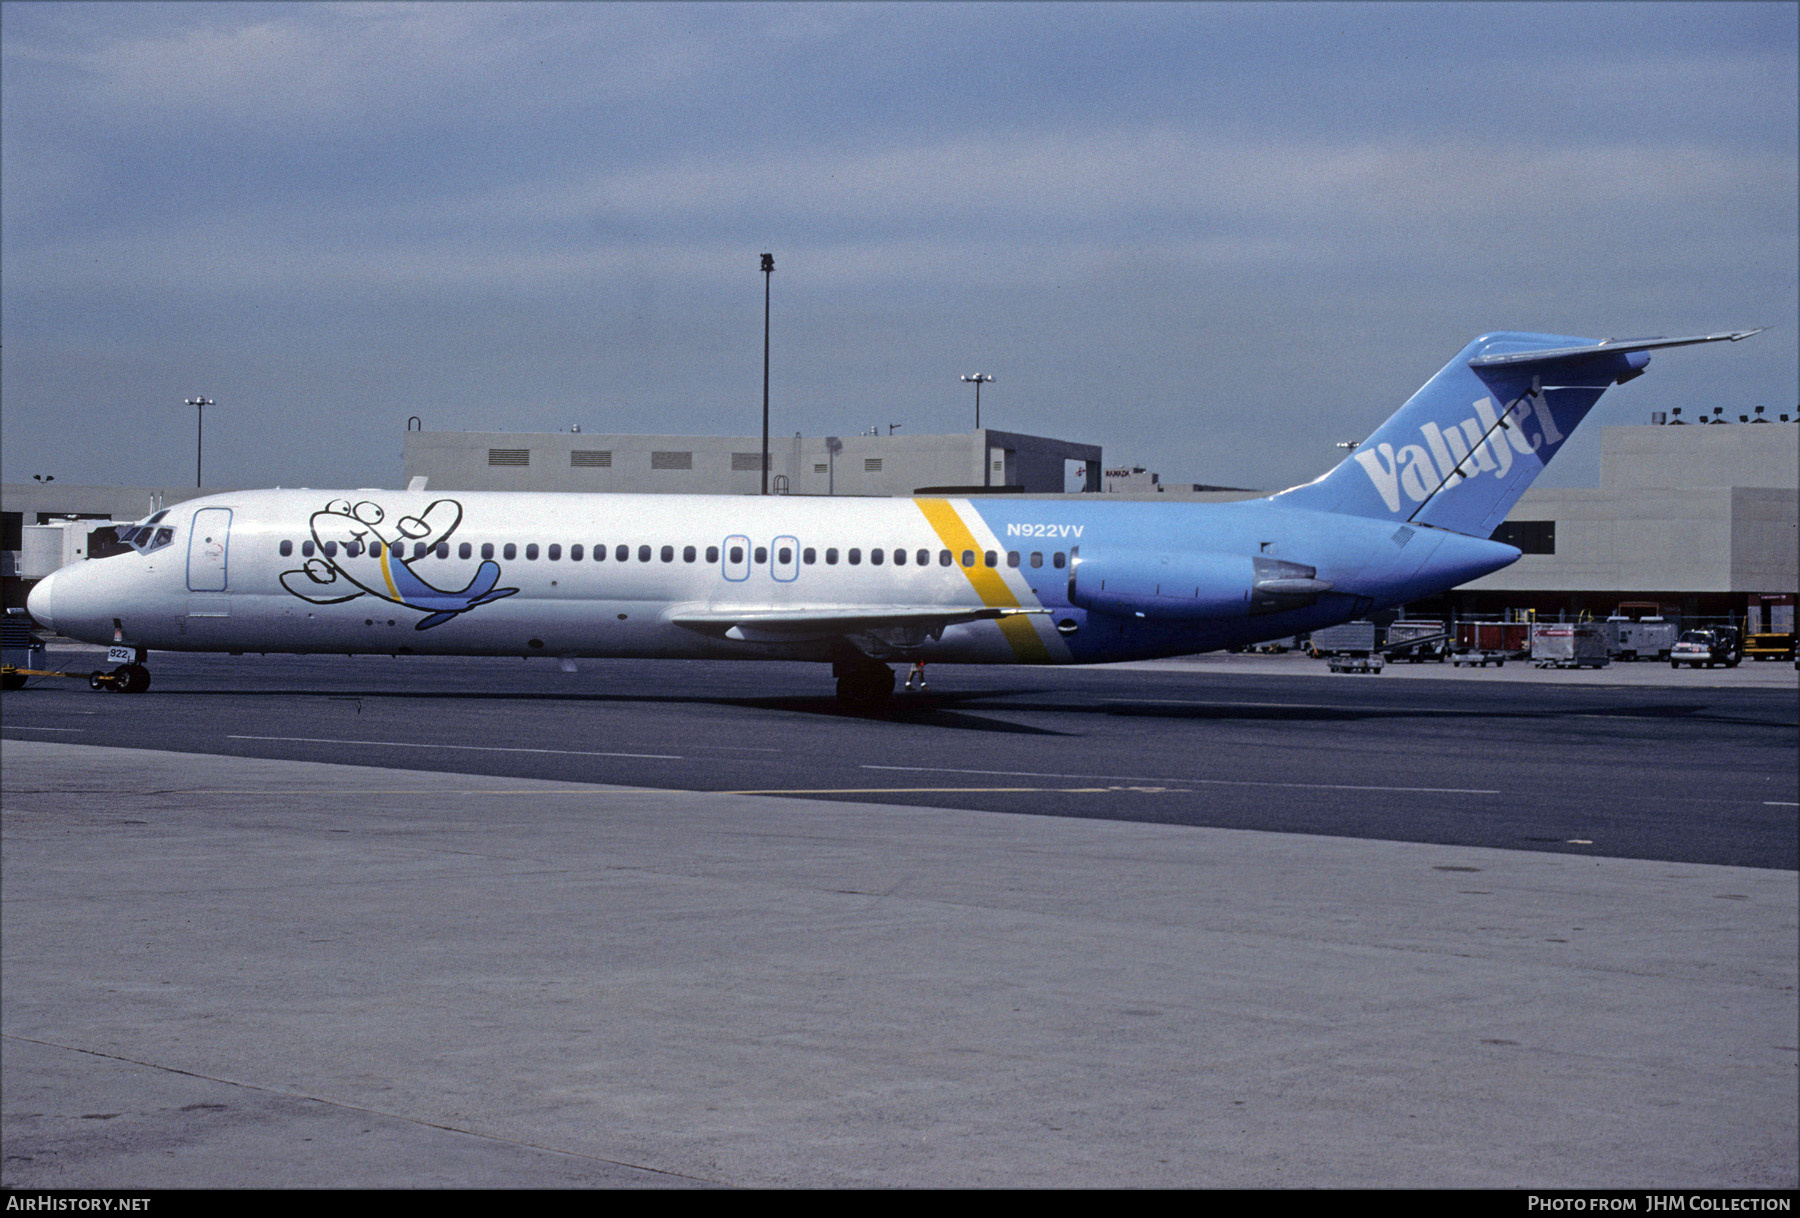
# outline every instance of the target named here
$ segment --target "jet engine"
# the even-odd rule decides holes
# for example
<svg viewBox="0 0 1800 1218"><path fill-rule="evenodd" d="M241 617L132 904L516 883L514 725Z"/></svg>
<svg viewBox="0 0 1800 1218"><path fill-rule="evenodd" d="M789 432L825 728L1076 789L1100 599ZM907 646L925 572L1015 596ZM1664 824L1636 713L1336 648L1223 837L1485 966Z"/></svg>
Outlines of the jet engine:
<svg viewBox="0 0 1800 1218"><path fill-rule="evenodd" d="M1124 550L1077 558L1070 569L1067 593L1069 602L1088 611L1146 618L1182 620L1243 617L1307 607L1332 588L1332 583L1317 579L1315 567L1277 559L1216 553L1132 551Z"/></svg>

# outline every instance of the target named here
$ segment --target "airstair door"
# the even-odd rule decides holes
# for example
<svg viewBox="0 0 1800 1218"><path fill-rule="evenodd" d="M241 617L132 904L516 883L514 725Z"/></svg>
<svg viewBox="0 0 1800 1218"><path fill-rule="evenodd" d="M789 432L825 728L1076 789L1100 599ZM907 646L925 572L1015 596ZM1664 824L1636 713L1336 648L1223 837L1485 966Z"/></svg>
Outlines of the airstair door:
<svg viewBox="0 0 1800 1218"><path fill-rule="evenodd" d="M191 592L221 592L227 589L228 563L228 541L232 509L212 507L197 510L192 521L188 551L187 586Z"/></svg>

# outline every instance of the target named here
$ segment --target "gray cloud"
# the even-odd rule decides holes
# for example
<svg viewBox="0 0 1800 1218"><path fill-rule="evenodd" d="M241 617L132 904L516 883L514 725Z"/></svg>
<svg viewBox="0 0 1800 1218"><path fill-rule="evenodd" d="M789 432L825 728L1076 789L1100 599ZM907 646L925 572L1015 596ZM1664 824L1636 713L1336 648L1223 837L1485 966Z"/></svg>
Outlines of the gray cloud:
<svg viewBox="0 0 1800 1218"><path fill-rule="evenodd" d="M1795 394L1797 138L1793 9L1782 5L770 6L654 5L90 6L22 4L0 9L5 475L160 481L185 460L180 399L199 389L220 400L219 466L240 481L376 482L397 476L398 443L371 442L416 412L438 426L560 426L577 419L654 431L733 429L760 372L760 250L777 252L779 425L828 432L902 419L914 431L967 426L959 372L994 371L996 425L1071 435L1186 477L1274 486L1311 477L1480 329L1523 328L1602 335L1773 323L1777 332L1724 353L1672 355L1616 398L1633 419L1650 403L1786 404ZM125 448L74 441L112 428L144 437Z"/></svg>

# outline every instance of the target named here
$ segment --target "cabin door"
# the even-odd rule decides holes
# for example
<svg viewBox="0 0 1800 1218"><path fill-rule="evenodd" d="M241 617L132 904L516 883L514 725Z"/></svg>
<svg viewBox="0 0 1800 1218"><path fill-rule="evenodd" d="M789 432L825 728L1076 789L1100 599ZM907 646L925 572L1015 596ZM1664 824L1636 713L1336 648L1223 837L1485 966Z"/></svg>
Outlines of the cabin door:
<svg viewBox="0 0 1800 1218"><path fill-rule="evenodd" d="M187 587L191 592L223 592L227 587L229 530L232 518L231 508L202 508L195 513L190 532L187 571Z"/></svg>

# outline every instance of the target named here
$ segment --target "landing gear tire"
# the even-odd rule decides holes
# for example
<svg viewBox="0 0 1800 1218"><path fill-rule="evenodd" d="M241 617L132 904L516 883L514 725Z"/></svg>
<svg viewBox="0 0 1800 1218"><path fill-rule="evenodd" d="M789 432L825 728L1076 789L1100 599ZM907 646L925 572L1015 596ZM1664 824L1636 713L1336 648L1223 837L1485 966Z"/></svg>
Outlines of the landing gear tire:
<svg viewBox="0 0 1800 1218"><path fill-rule="evenodd" d="M893 696L896 680L893 670L883 664L874 664L867 667L859 667L838 677L836 687L837 699L844 705L856 708L871 708L885 705Z"/></svg>
<svg viewBox="0 0 1800 1218"><path fill-rule="evenodd" d="M149 670L140 664L132 663L119 666L109 673L98 669L89 675L89 687L96 690L109 689L124 693L141 693L149 688L151 680Z"/></svg>
<svg viewBox="0 0 1800 1218"><path fill-rule="evenodd" d="M7 691L12 691L24 688L27 682L28 678L21 674L15 673L8 673L0 677L0 689Z"/></svg>

